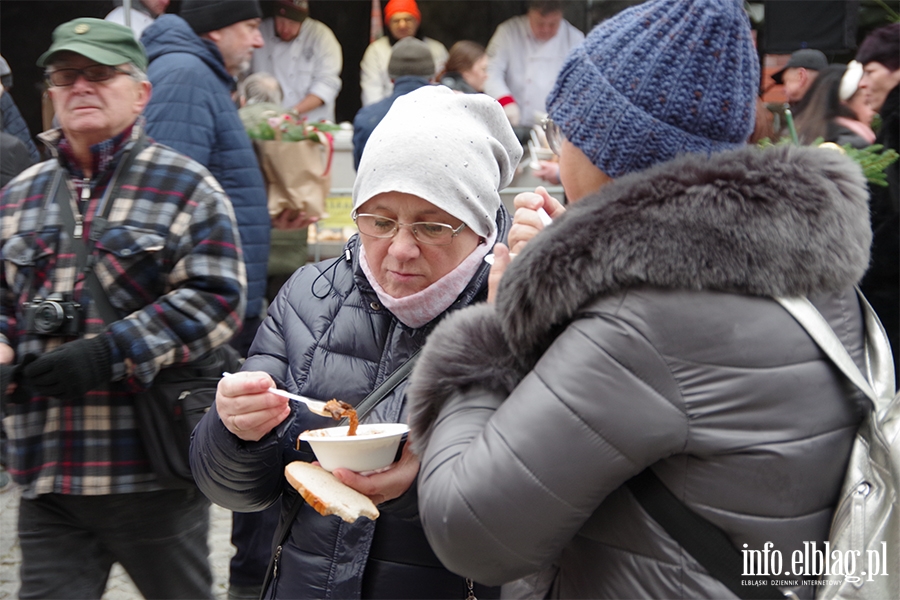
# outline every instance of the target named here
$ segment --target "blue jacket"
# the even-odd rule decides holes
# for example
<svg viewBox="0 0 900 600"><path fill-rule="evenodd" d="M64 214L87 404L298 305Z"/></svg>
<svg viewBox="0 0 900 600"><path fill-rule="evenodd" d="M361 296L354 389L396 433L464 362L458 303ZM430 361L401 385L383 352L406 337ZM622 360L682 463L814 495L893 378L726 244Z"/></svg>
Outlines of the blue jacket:
<svg viewBox="0 0 900 600"><path fill-rule="evenodd" d="M352 237L343 257L300 268L280 291L258 333L242 371L267 371L282 389L316 398L337 398L356 405L419 349L440 317L420 329L409 329L384 309L358 264L358 237ZM267 592L267 598L465 598L464 579L444 569L430 548L418 521L416 483L403 496L379 506L381 516L374 522L364 518L348 524L335 516L323 517L305 503L292 525L291 536L282 549L274 583ZM295 440L303 430L333 426L335 422L294 406L288 419L257 442L244 442L227 430L213 407L195 430L191 450L191 469L201 491L215 503L240 512L259 511L283 495L281 519L300 498L283 474L285 465L295 460L313 461L313 453L295 450ZM365 422L406 422L405 384L401 384L374 409ZM486 299L488 266L485 262L447 313ZM502 207L498 213L498 239L505 240L510 218ZM500 589L475 587L478 598L497 597Z"/></svg>
<svg viewBox="0 0 900 600"><path fill-rule="evenodd" d="M160 17L144 31L141 40L146 49L150 63L147 74L153 86L151 99L145 110L148 134L158 142L169 146L203 164L220 183L232 202L240 234L247 274L247 318L260 316L265 291L271 224L268 213L266 189L254 150L231 99L234 80L226 70L220 53L215 44L199 37L181 17L168 14Z"/></svg>
<svg viewBox="0 0 900 600"><path fill-rule="evenodd" d="M9 92L4 91L0 96L0 130L16 137L20 139L26 147L32 163L40 161L41 157L33 140L26 123Z"/></svg>
<svg viewBox="0 0 900 600"><path fill-rule="evenodd" d="M393 93L388 97L368 106L361 108L357 113L353 122L353 149L354 167L358 169L365 145L372 132L388 112L395 100L399 97L429 84L428 80L422 77L414 76L402 76L395 80Z"/></svg>

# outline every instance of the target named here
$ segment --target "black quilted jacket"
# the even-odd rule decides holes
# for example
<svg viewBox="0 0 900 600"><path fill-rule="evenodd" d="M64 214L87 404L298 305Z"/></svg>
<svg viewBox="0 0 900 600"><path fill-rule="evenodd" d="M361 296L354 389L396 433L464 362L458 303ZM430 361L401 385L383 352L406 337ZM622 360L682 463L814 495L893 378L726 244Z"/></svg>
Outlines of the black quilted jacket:
<svg viewBox="0 0 900 600"><path fill-rule="evenodd" d="M436 322L415 330L407 328L383 307L359 267L357 257L358 240L354 237L347 245L344 257L299 269L278 295L257 335L243 370L268 372L284 389L315 398L338 398L355 405L419 349ZM379 506L381 515L375 523L363 518L351 525L334 516L323 517L304 504L281 553L277 579L266 595L279 598L465 598L465 580L444 569L429 547L418 520L415 482L405 496ZM283 475L284 466L294 460L313 461L314 455L294 450L296 438L303 430L331 426L335 421L297 410L274 431L256 443L242 441L226 429L213 408L195 430L190 463L199 486L212 501L233 510L245 512L263 509L284 493L285 513L300 499ZM404 383L394 393L383 400L366 420L370 422L406 422ZM486 299L488 266L484 265L448 312ZM509 217L502 208L498 217L498 239L505 240ZM475 586L478 598L497 597L500 590Z"/></svg>

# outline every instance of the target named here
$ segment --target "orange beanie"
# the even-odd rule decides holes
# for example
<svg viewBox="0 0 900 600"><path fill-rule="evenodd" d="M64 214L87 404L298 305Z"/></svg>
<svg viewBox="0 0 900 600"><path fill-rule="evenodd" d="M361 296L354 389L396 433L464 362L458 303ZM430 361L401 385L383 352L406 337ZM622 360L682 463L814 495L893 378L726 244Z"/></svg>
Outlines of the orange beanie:
<svg viewBox="0 0 900 600"><path fill-rule="evenodd" d="M418 23L421 23L421 15L419 9L415 0L389 0L384 9L385 17L385 24L389 24L391 17L397 13L408 13L412 14Z"/></svg>

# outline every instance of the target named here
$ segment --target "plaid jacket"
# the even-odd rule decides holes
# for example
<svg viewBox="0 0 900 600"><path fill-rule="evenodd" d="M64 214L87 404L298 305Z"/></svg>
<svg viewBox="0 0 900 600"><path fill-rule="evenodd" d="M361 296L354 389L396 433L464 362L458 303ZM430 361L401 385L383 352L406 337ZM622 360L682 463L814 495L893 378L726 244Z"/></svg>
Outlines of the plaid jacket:
<svg viewBox="0 0 900 600"><path fill-rule="evenodd" d="M95 271L120 319L106 326L76 268L72 240L63 229L57 204L45 196L58 166L62 163L68 176L62 179L72 198L73 211L80 210L84 220L84 240L89 237L99 201L122 155L123 147L97 163L88 200L81 200L79 170L58 157L29 168L0 192L2 267L0 275L0 341L12 345L20 362L28 353L41 354L71 339L28 334L23 303L55 293L68 295L84 307L84 337L106 334L112 347L112 382L72 402L26 394L25 403L8 404L4 425L9 437L8 469L28 498L47 493L94 495L147 491L159 488L135 426L132 392L149 386L161 367L187 362L228 341L241 324L246 298L246 276L232 207L217 181L198 163L162 145L152 143L139 152L128 172L122 174L120 192L114 199L107 226L95 245ZM40 135L55 153L60 146L61 133L57 130ZM142 125L139 121L130 132L133 140L141 132Z"/></svg>

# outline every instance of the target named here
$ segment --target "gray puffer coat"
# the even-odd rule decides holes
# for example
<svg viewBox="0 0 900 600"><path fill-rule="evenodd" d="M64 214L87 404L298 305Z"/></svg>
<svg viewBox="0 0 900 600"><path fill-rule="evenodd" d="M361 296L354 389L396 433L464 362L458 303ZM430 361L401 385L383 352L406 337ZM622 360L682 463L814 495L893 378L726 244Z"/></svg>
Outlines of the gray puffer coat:
<svg viewBox="0 0 900 600"><path fill-rule="evenodd" d="M751 147L710 157L689 155L619 180L573 206L515 258L502 281L496 305L471 307L446 319L430 337L410 381L412 439L422 459L419 481L419 512L433 550L450 570L487 584L501 584L532 574L531 583L543 578L555 598L728 598L733 596L654 522L622 484L648 467L688 506L724 530L737 548L761 549L771 541L789 567L792 551L826 540L852 440L867 405L802 329L770 296L808 295L838 333L858 364L862 365L862 316L853 288L867 268L870 240L866 183L857 165L837 152L807 148L781 147L762 151ZM811 598L815 588L801 585L798 595Z"/></svg>
<svg viewBox="0 0 900 600"><path fill-rule="evenodd" d="M464 579L446 570L431 551L418 519L416 484L401 497L379 506L381 515L376 522L360 519L351 525L334 516L322 516L304 502L284 477L284 465L296 460L314 461L312 452L295 450L295 442L301 431L336 425L334 421L311 413L293 403L291 416L258 442L244 442L227 430L213 407L196 428L191 447L191 469L199 487L210 500L233 511L250 512L263 509L283 495L283 519L297 501L303 504L281 551L275 581L266 594L266 598L465 598L467 587ZM355 406L423 346L438 319L418 329L407 328L382 306L358 264L358 238L354 236L346 246L344 257L301 268L281 289L258 332L242 371L267 371L282 389L314 398L338 398ZM406 422L405 382L377 406L365 422ZM486 300L489 267L485 262L448 312ZM498 239L505 240L510 217L502 207L498 212ZM479 586L474 590L479 598L498 598L499 589Z"/></svg>

